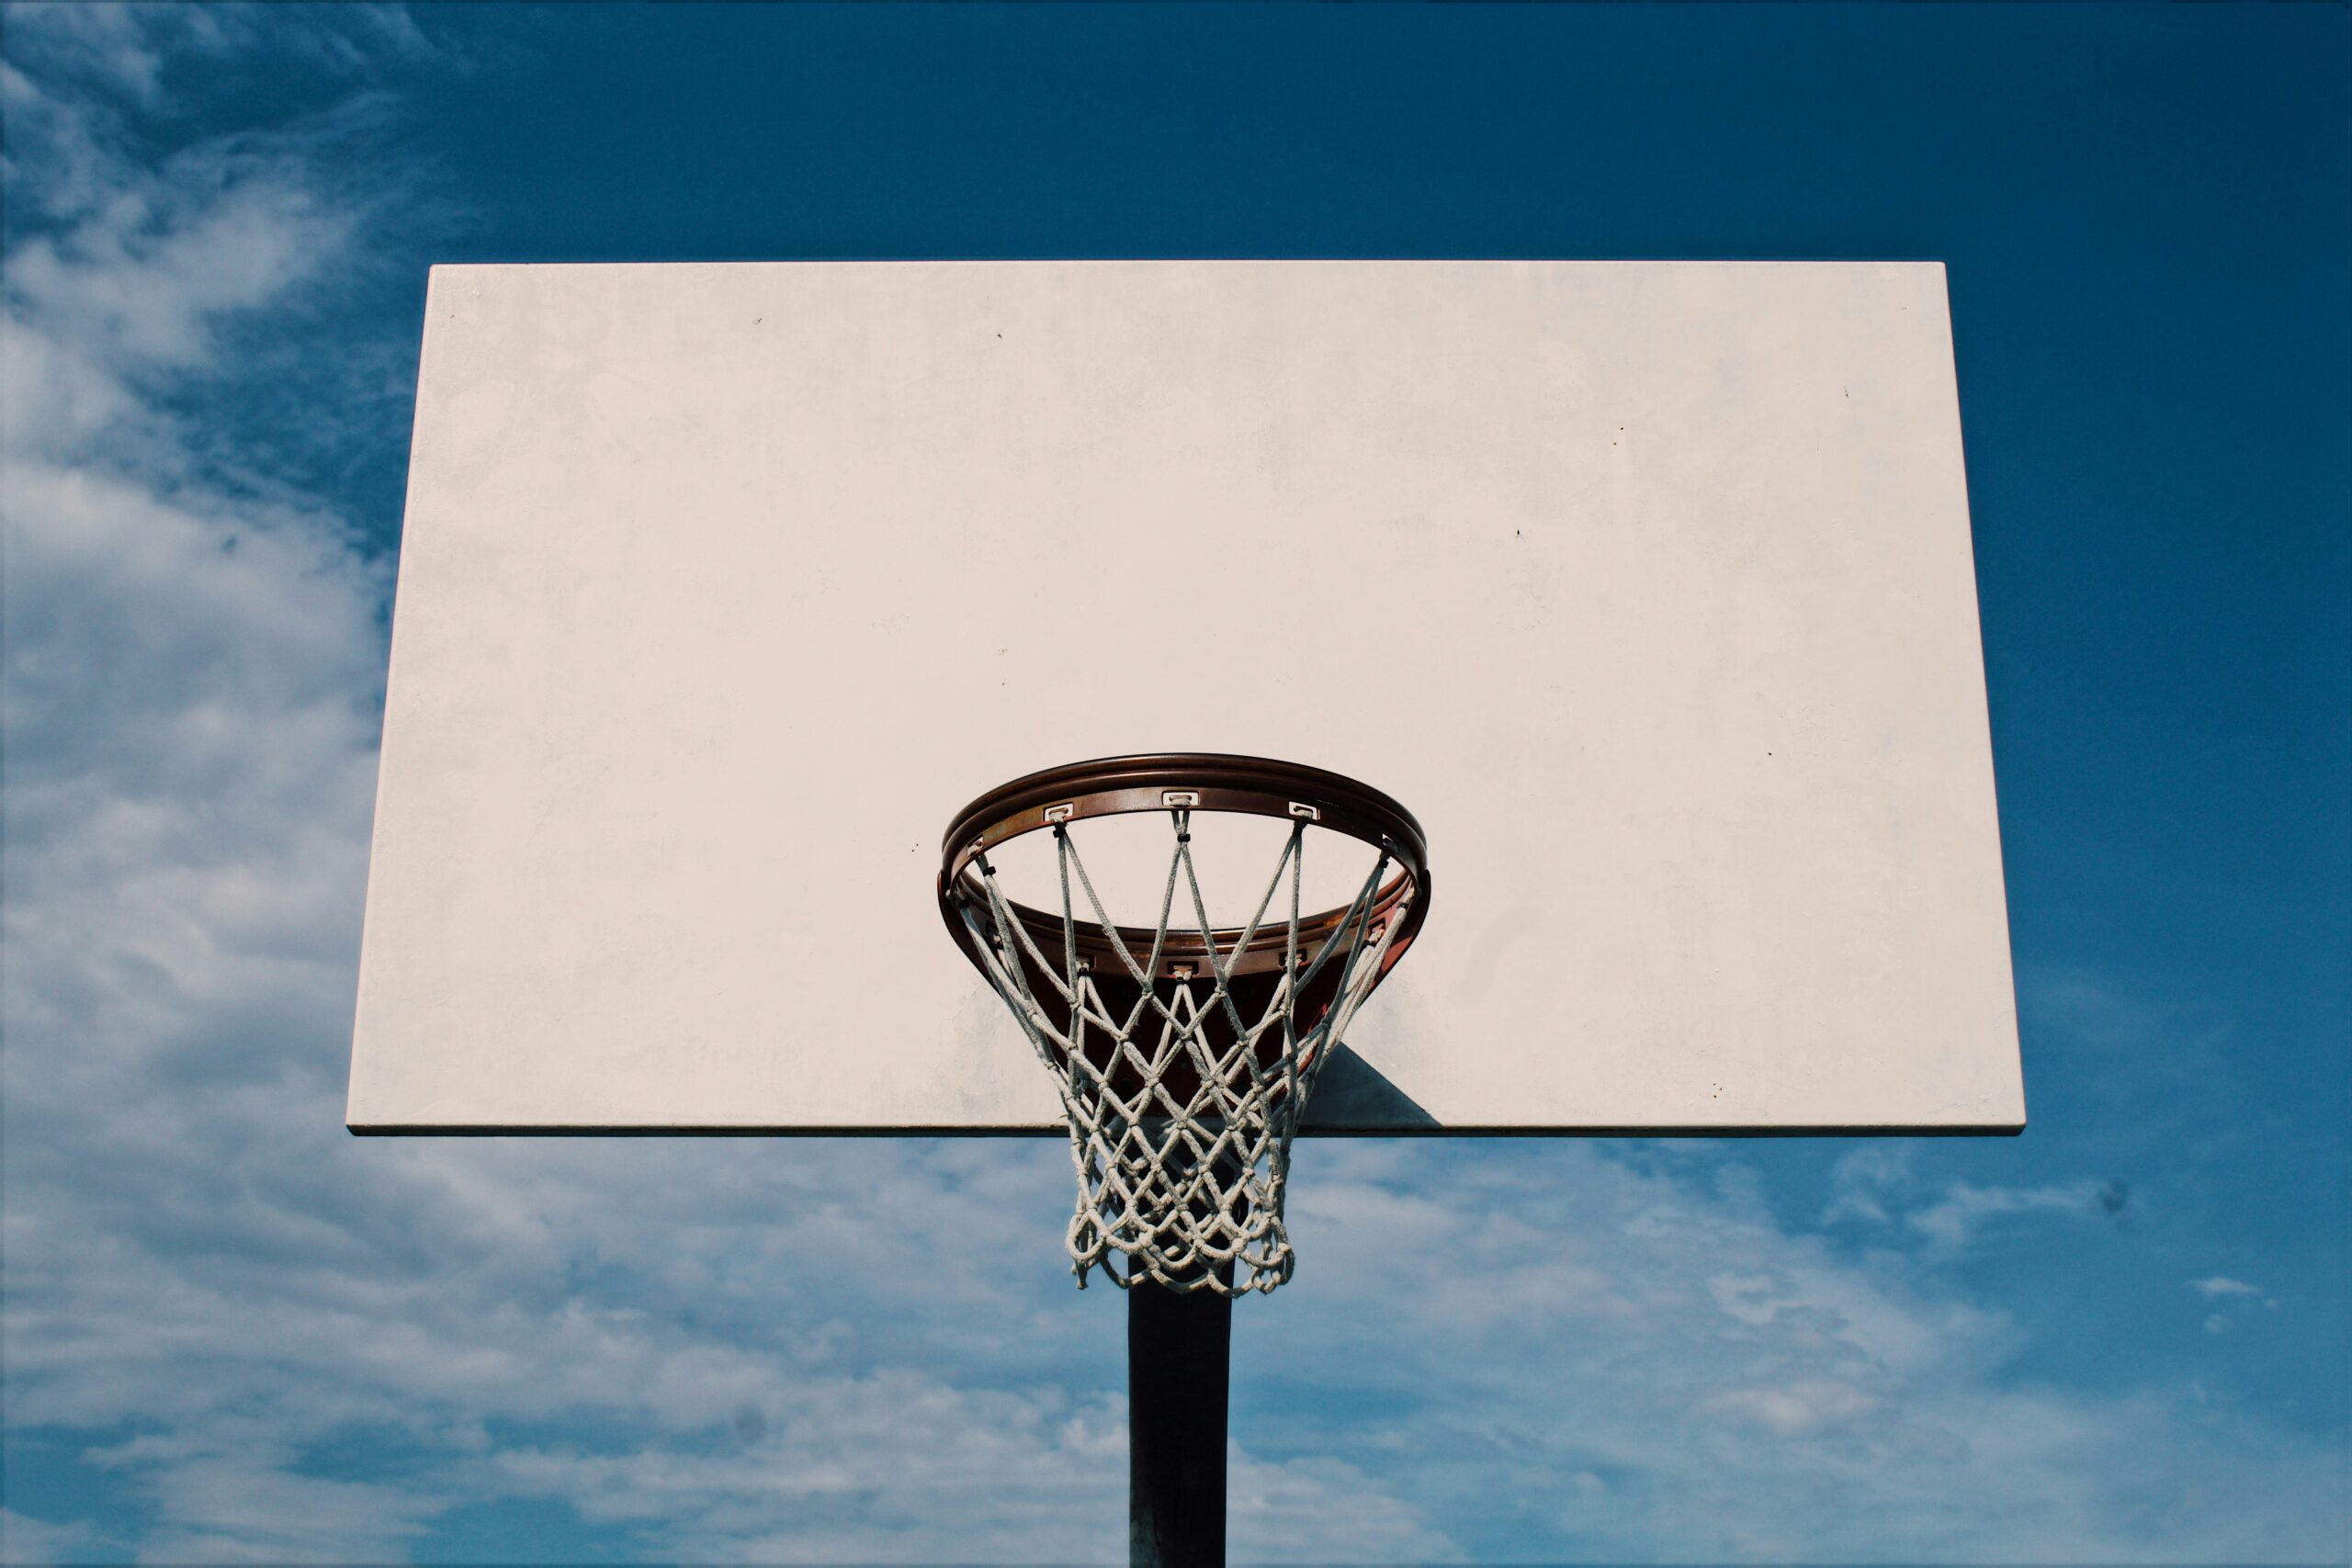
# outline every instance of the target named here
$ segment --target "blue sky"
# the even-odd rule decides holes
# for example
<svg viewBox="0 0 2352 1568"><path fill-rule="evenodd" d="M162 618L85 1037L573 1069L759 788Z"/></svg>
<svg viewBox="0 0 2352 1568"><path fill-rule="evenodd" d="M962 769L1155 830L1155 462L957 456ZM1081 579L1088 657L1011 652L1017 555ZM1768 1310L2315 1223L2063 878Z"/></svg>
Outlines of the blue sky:
<svg viewBox="0 0 2352 1568"><path fill-rule="evenodd" d="M574 8L11 8L0 14L6 221L0 439L6 482L4 1434L0 1555L10 1561L1117 1561L1124 1471L1120 1301L1071 1290L1057 1257L1067 1155L1046 1143L355 1142L339 1125L374 750L424 267L437 261L944 256L1936 257L1949 264L2032 1127L2021 1140L1324 1144L1302 1150L1293 1203L1298 1280L1238 1314L1233 1437L1238 1561L2345 1562L2350 1555L2352 1066L2352 26L2338 6Z"/></svg>

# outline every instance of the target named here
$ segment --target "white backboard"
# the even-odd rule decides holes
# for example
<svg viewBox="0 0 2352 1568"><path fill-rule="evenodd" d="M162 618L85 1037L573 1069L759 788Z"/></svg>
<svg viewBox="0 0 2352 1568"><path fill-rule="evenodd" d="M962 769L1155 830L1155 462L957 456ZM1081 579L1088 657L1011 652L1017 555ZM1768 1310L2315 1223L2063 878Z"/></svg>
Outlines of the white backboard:
<svg viewBox="0 0 2352 1568"><path fill-rule="evenodd" d="M1433 897L1420 942L1359 1016L1309 1111L1312 1126L1355 1131L2017 1130L2024 1115L1944 273L1932 264L1097 262L442 266L431 277L401 557L348 1111L355 1130L1058 1131L1054 1089L1018 1028L947 938L933 897L942 830L966 801L1020 773L1094 756L1176 750L1259 754L1338 770L1397 796L1427 828Z"/></svg>

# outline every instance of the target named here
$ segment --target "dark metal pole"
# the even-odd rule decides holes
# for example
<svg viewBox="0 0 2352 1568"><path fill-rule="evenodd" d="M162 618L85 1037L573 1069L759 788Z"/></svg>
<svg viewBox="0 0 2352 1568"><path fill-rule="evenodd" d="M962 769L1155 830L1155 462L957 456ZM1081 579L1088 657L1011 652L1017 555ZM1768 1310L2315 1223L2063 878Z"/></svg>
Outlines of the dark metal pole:
<svg viewBox="0 0 2352 1568"><path fill-rule="evenodd" d="M1180 1293L1145 1279L1128 1288L1128 1355L1130 1413L1130 1562L1134 1568L1224 1568L1227 1519L1227 1450L1232 1299L1211 1288Z"/></svg>

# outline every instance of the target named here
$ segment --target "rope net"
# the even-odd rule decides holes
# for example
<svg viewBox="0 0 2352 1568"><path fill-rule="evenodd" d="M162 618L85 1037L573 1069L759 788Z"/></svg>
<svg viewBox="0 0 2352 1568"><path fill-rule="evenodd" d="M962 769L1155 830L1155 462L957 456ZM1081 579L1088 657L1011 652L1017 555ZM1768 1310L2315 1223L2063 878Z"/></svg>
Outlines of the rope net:
<svg viewBox="0 0 2352 1568"><path fill-rule="evenodd" d="M1385 850L1329 936L1300 936L1305 821L1294 823L1267 889L1245 928L1222 932L1210 921L1191 852L1191 811L1175 808L1168 877L1147 947L1108 917L1066 826L1053 826L1060 890L1058 932L1050 916L1015 911L985 854L977 859L979 896L956 900L987 976L1056 1077L1069 1126L1078 1199L1067 1242L1080 1288L1097 1267L1123 1289L1146 1279L1175 1291L1270 1292L1292 1277L1295 1258L1283 1224L1283 1198L1292 1142L1320 1068L1378 977L1410 901L1375 908L1391 857ZM1234 960L1251 946L1287 882L1283 962L1240 973ZM1170 932L1198 932L1199 963L1169 964ZM1080 931L1095 955L1107 944L1111 961L1080 954ZM1179 918L1181 887L1192 919Z"/></svg>

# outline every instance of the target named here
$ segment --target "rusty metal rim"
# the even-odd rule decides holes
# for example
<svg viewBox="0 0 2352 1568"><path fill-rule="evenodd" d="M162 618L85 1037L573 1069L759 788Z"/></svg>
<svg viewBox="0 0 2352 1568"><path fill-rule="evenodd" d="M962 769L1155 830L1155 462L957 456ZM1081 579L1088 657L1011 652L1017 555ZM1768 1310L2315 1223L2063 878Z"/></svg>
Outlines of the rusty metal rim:
<svg viewBox="0 0 2352 1568"><path fill-rule="evenodd" d="M1313 823L1381 849L1398 863L1399 874L1375 893L1370 918L1374 926L1395 917L1401 903L1407 926L1392 940L1383 973L1404 954L1426 917L1430 893L1425 837L1416 818L1393 797L1346 776L1302 764L1228 754L1174 752L1100 759L1042 770L990 790L956 814L946 832L937 890L943 918L959 946L978 964L958 903L984 898L970 867L983 852L1013 838L1093 817L1177 809L1253 814ZM1246 974L1281 967L1289 941L1286 919L1261 928L1246 950L1236 952L1241 928L1219 928L1205 942L1199 932L1170 930L1161 946L1160 976L1181 977L1204 972L1211 947L1227 959L1228 973ZM1340 930L1349 911L1343 906L1300 919L1300 953L1308 961ZM1090 922L1077 932L1080 960L1114 974L1125 967L1110 940ZM1012 902L1010 908L1046 951L1057 951L1064 941L1060 916ZM1149 952L1154 934L1148 928L1120 927L1118 939L1136 956Z"/></svg>

